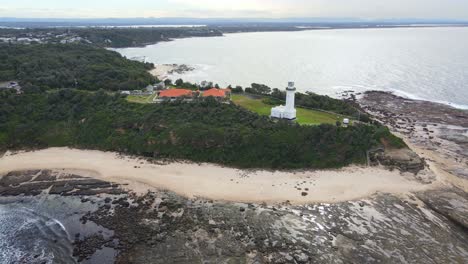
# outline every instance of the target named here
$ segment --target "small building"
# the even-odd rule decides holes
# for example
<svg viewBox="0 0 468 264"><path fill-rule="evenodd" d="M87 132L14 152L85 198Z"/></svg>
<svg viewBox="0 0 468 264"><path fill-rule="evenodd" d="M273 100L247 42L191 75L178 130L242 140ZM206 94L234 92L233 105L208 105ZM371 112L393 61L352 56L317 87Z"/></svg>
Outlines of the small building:
<svg viewBox="0 0 468 264"><path fill-rule="evenodd" d="M229 89L221 89L213 88L203 92L202 97L210 97L210 96L214 97L218 99L230 99L231 95L231 90Z"/></svg>
<svg viewBox="0 0 468 264"><path fill-rule="evenodd" d="M350 124L350 120L348 118L344 118L343 122L343 126L346 127L348 127Z"/></svg>
<svg viewBox="0 0 468 264"><path fill-rule="evenodd" d="M166 87L165 82L163 81L160 82L154 85L154 89L157 90L164 90Z"/></svg>
<svg viewBox="0 0 468 264"><path fill-rule="evenodd" d="M154 92L154 86L153 85L149 85L145 88L147 92L152 93Z"/></svg>
<svg viewBox="0 0 468 264"><path fill-rule="evenodd" d="M10 88L9 89L18 87L20 85L16 82L14 81L10 81L12 82L9 82L6 88Z"/></svg>
<svg viewBox="0 0 468 264"><path fill-rule="evenodd" d="M128 95L132 94L131 93L130 91L121 91L121 94Z"/></svg>
<svg viewBox="0 0 468 264"><path fill-rule="evenodd" d="M184 99L188 101L192 100L194 96L194 94L192 90L184 89L169 89L160 92L156 100L154 101L168 101L166 100L174 101L178 99Z"/></svg>
<svg viewBox="0 0 468 264"><path fill-rule="evenodd" d="M14 81L10 81L8 82L1 82L0 85L0 90L4 89L7 90L15 90L17 94L19 94L23 93L22 88L18 82Z"/></svg>
<svg viewBox="0 0 468 264"><path fill-rule="evenodd" d="M145 93L141 90L133 90L129 92L133 95L142 95Z"/></svg>
<svg viewBox="0 0 468 264"><path fill-rule="evenodd" d="M286 95L286 104L284 107L283 105L272 108L271 113L271 117L274 118L291 120L295 120L296 119L296 115L297 113L295 107L295 95L296 89L294 86L294 82L290 82L288 83L288 87L286 90L287 94Z"/></svg>

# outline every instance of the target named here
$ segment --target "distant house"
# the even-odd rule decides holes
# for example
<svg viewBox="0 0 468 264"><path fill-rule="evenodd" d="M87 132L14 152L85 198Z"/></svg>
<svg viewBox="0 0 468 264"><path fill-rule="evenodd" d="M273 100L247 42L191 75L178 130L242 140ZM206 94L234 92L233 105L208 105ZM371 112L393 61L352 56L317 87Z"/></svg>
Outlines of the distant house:
<svg viewBox="0 0 468 264"><path fill-rule="evenodd" d="M11 82L9 82L6 88L14 88L20 85L16 82L14 81Z"/></svg>
<svg viewBox="0 0 468 264"><path fill-rule="evenodd" d="M7 43L13 40L12 38L0 37L0 42L6 42Z"/></svg>
<svg viewBox="0 0 468 264"><path fill-rule="evenodd" d="M145 92L142 90L134 90L130 91L131 93L131 95L145 95Z"/></svg>
<svg viewBox="0 0 468 264"><path fill-rule="evenodd" d="M144 89L146 90L134 90L130 91L131 95L140 96L147 96L153 94L153 92L147 90L147 88Z"/></svg>
<svg viewBox="0 0 468 264"><path fill-rule="evenodd" d="M343 125L344 127L348 127L350 124L350 119L349 118L345 118L343 121Z"/></svg>
<svg viewBox="0 0 468 264"><path fill-rule="evenodd" d="M23 92L21 87L18 82L14 81L9 81L11 82L4 82L0 83L0 89L4 89L15 90L17 94L21 94Z"/></svg>
<svg viewBox="0 0 468 264"><path fill-rule="evenodd" d="M203 92L202 96L205 97L210 97L210 96L214 97L218 99L230 99L231 94L231 90L229 89L221 89L213 88Z"/></svg>
<svg viewBox="0 0 468 264"><path fill-rule="evenodd" d="M152 93L154 92L154 86L153 85L149 85L145 88L147 92Z"/></svg>
<svg viewBox="0 0 468 264"><path fill-rule="evenodd" d="M77 43L83 41L84 41L84 39L80 37L71 37L63 39L59 42L62 44L73 43Z"/></svg>
<svg viewBox="0 0 468 264"><path fill-rule="evenodd" d="M154 89L159 90L164 90L166 87L165 83L163 81L154 85Z"/></svg>
<svg viewBox="0 0 468 264"><path fill-rule="evenodd" d="M128 95L132 94L131 93L130 91L121 91L121 94Z"/></svg>
<svg viewBox="0 0 468 264"><path fill-rule="evenodd" d="M160 92L158 97L156 101L166 101L168 100L173 101L179 99L186 99L184 100L189 101L193 100L194 94L195 93L191 90L185 89L169 89Z"/></svg>

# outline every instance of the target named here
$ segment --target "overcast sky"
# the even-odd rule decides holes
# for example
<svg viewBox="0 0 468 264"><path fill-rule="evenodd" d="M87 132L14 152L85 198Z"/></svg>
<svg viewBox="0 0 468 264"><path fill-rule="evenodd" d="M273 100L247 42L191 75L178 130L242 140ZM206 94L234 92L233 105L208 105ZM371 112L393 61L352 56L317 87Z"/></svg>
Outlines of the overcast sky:
<svg viewBox="0 0 468 264"><path fill-rule="evenodd" d="M322 17L367 18L371 19L388 18L416 18L459 19L468 20L468 0L0 0L0 17L31 17L54 18L96 18L119 17L161 17L240 18L244 17L255 18Z"/></svg>

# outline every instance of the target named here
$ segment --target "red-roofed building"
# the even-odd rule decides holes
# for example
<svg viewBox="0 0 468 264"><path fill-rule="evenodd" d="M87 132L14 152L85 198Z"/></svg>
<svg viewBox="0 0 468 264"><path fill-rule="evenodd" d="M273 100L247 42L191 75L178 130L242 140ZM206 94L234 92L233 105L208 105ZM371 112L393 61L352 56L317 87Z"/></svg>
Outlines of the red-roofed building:
<svg viewBox="0 0 468 264"><path fill-rule="evenodd" d="M194 97L193 91L186 89L169 89L160 92L158 98L160 100L174 100L184 98L190 98L190 99Z"/></svg>
<svg viewBox="0 0 468 264"><path fill-rule="evenodd" d="M212 89L205 91L202 95L203 97L207 97L212 96L217 98L224 99L230 98L231 92L231 90L229 89L222 89L212 88Z"/></svg>

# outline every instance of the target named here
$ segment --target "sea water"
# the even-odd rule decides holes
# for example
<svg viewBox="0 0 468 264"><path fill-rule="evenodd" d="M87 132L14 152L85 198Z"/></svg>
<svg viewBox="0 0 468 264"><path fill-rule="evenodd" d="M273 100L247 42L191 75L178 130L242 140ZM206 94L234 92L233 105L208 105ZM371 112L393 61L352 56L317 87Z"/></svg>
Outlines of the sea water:
<svg viewBox="0 0 468 264"><path fill-rule="evenodd" d="M292 32L271 32L226 34L224 37L190 38L161 43L140 48L116 49L122 54L128 57L146 56L148 61L158 64L186 64L196 67L195 71L172 75L171 79L182 78L187 81L200 82L204 80L213 81L223 86L230 85L241 85L245 87L255 82L283 89L290 80L295 81L299 92L309 91L335 96L344 91L352 90L358 92L369 90L391 91L405 97L441 102L468 109L468 27L441 27L436 28L349 29L319 30Z"/></svg>
<svg viewBox="0 0 468 264"><path fill-rule="evenodd" d="M32 197L25 196L9 197L0 197L0 264L22 263L35 264L41 264L64 263L68 264L78 263L73 254L73 241L78 233L81 238L100 233L105 237L113 236L113 232L97 225L89 220L86 224L81 223L80 219L86 212L96 210L98 205L89 203L82 203L80 197L66 197L54 195L41 195ZM116 254L114 249L104 248L95 253L92 258L81 263L112 263Z"/></svg>

